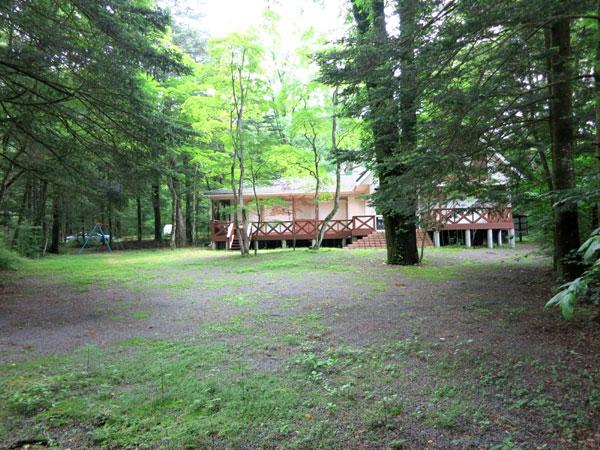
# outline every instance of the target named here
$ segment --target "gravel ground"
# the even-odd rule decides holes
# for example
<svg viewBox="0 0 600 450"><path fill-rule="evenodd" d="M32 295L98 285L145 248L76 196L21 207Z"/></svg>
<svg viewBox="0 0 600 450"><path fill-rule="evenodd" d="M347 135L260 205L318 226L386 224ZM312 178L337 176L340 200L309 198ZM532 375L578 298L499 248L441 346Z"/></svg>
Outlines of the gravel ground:
<svg viewBox="0 0 600 450"><path fill-rule="evenodd" d="M103 344L134 337L180 338L195 334L204 324L223 320L243 313L246 309L220 301L223 297L250 294L262 299L254 309L256 313L277 316L319 311L327 326L326 339L357 345L412 335L415 331L429 337L446 337L482 334L482 346L487 334L497 345L515 336L490 334L489 324L465 320L463 312L468 299L483 299L484 306L527 307L527 320L515 318L516 324L525 322L523 333L543 333L545 329L564 328L564 324L540 313L552 282L545 258L532 254L531 247L518 251L497 249L439 253L428 256L428 266L444 268L470 261L454 279L437 280L419 276L406 276L402 271L384 265L382 252L352 258L353 271L290 274L283 271L264 277L259 273L244 274L238 282L212 287L204 285L205 281L230 278L227 267L167 272L161 278L164 285L174 284L174 289L137 285L81 288L45 278L27 277L11 277L0 286L0 362L16 361L44 355L65 354L87 344ZM291 305L281 312L281 298L290 299ZM368 282L354 280L356 272L367 275ZM177 282L182 279L189 281L184 288L177 288ZM535 326L531 327L530 319L537 318ZM277 328L277 323L267 323L272 327Z"/></svg>

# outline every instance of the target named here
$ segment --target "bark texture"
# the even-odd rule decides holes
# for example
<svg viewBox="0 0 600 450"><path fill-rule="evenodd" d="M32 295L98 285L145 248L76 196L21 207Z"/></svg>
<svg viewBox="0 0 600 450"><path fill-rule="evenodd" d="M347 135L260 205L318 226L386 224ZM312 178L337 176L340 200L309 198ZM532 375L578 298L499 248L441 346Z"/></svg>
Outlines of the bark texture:
<svg viewBox="0 0 600 450"><path fill-rule="evenodd" d="M160 184L158 181L152 185L152 200L154 216L154 241L161 241L162 239L161 209L160 204Z"/></svg>
<svg viewBox="0 0 600 450"><path fill-rule="evenodd" d="M400 133L398 122L401 117L409 127L406 135L407 143L414 139L414 126L410 129L412 117L409 110L406 115L400 116L396 102L396 89L393 69L384 50L389 43L389 38L386 30L385 5L383 0L370 0L370 9L366 9L356 0L352 0L353 13L361 36L365 39L365 43L377 49L368 59L370 66L368 73L378 75L369 78L366 82L377 171L381 188L388 196L394 196L396 178L402 175L402 168L395 163L400 145ZM383 208L384 224L386 232L387 258L388 264L414 265L418 263L418 255L416 239L416 204L414 205L415 211L410 211L410 202L400 211ZM404 15L401 19L406 23L415 23L414 8L407 8L403 1L398 10ZM409 94L403 101L408 104L415 101ZM404 65L413 57L406 53L404 57Z"/></svg>
<svg viewBox="0 0 600 450"><path fill-rule="evenodd" d="M563 279L573 279L580 273L580 266L571 258L580 245L577 203L563 199L560 195L569 190L575 188L575 177L573 147L574 135L573 127L572 90L571 81L572 77L570 35L570 18L557 18L550 26L551 62L552 97L551 122L553 169L552 177L556 195L554 205L555 232L554 255L558 278Z"/></svg>

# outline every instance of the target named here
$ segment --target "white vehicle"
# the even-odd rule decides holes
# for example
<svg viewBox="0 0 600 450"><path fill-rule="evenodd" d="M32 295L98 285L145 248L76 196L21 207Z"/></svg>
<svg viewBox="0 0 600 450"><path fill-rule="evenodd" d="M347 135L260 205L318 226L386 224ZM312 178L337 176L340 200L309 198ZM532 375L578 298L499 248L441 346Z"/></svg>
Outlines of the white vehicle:
<svg viewBox="0 0 600 450"><path fill-rule="evenodd" d="M173 227L173 225L171 224L166 224L163 228L163 236L168 237L166 236L171 236L172 231Z"/></svg>
<svg viewBox="0 0 600 450"><path fill-rule="evenodd" d="M76 241L83 242L89 238L89 242L100 243L106 242L110 240L110 234L103 234L96 232L90 235L91 234L87 233L80 233L77 235L72 235L66 236L65 241L67 243L71 243Z"/></svg>

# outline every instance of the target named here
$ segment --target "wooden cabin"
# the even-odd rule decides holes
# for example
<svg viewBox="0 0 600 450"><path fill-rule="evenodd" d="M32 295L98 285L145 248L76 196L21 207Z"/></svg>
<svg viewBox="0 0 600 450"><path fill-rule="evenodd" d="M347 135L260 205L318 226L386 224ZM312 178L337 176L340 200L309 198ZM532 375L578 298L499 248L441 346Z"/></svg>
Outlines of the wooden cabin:
<svg viewBox="0 0 600 450"><path fill-rule="evenodd" d="M322 192L329 198L319 201L319 220L315 221L314 189L311 180L280 180L270 185L256 188L256 193L260 206L257 212L254 190L247 186L244 191L244 198L249 216L251 238L254 243L278 241L284 247L299 241L312 241L315 235L315 227L319 226L332 209L335 185L322 186ZM478 206L474 199L447 204L421 212L424 223L428 223L427 230L418 230L417 238L421 243L438 247L446 243L461 243L469 247L474 243L483 244L493 248L494 243L514 245L514 225L510 206L499 208ZM378 185L369 171L356 171L342 175L341 198L338 211L327 227L324 238L343 247L347 245L351 248L386 246L382 218L369 203L368 197ZM232 206L234 201L233 191L226 189L217 189L204 193L210 199L211 211L210 240L212 248L232 249L237 247L237 235L234 231Z"/></svg>

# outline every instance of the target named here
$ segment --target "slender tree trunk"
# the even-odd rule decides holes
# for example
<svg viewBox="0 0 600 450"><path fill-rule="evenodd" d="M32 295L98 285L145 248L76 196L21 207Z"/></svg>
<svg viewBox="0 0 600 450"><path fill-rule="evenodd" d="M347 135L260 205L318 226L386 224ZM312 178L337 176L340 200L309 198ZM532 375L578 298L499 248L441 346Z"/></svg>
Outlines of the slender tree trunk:
<svg viewBox="0 0 600 450"><path fill-rule="evenodd" d="M329 214L324 218L323 222L319 228L317 238L314 247L316 250L320 249L327 228L330 221L333 219L339 208L340 199L341 191L341 165L339 161L336 164L336 187L333 207Z"/></svg>
<svg viewBox="0 0 600 450"><path fill-rule="evenodd" d="M113 243L113 234L114 236L113 229L113 219L112 208L112 204L109 200L108 207L108 218L109 244L112 249Z"/></svg>
<svg viewBox="0 0 600 450"><path fill-rule="evenodd" d="M11 243L11 247L15 247L18 241L20 228L23 222L24 217L25 217L30 194L30 187L31 179L28 177L24 188L20 207L19 209L17 222L14 233L12 237Z"/></svg>
<svg viewBox="0 0 600 450"><path fill-rule="evenodd" d="M232 186L234 193L234 197L237 202L235 209L236 216L235 221L236 232L238 236L241 254L245 256L249 255L250 242L248 217L243 193L244 189L245 174L244 143L244 118L246 97L248 88L244 83L243 71L246 64L247 50L244 48L241 58L241 64L238 65L233 62L234 56L232 53L231 70L231 84L233 100L235 111L235 130L233 130L234 124L233 115L231 116L230 125L230 130L234 143L234 150L231 176L232 178ZM239 169L239 176L237 184L237 195L236 197L235 170L236 161ZM239 225L241 219L241 230Z"/></svg>
<svg viewBox="0 0 600 450"><path fill-rule="evenodd" d="M48 248L49 253L59 254L60 232L60 223L61 219L60 214L60 198L58 189L55 185L52 200L52 223L51 242L49 250Z"/></svg>
<svg viewBox="0 0 600 450"><path fill-rule="evenodd" d="M40 231L37 243L39 247L39 254L43 255L46 249L48 233L48 221L46 217L46 208L48 193L48 180L40 180L38 193L36 197L34 217L34 225L39 228Z"/></svg>
<svg viewBox="0 0 600 450"><path fill-rule="evenodd" d="M316 183L314 199L314 234L312 246L314 248L316 247L319 235L319 219L320 213L319 206L320 200L319 202L320 192L320 178L318 172L315 174Z"/></svg>
<svg viewBox="0 0 600 450"><path fill-rule="evenodd" d="M184 247L186 240L185 222L182 207L181 195L179 191L180 185L179 181L174 177L169 177L169 187L172 197L173 210L172 217L173 221L172 225L171 246L177 248Z"/></svg>
<svg viewBox="0 0 600 450"><path fill-rule="evenodd" d="M552 23L550 28L551 44L553 53L551 66L552 82L552 125L553 183L556 194L554 206L555 228L554 255L559 279L574 279L580 272L580 266L572 259L573 253L580 246L577 203L559 197L567 191L575 187L575 178L573 148L574 141L571 80L572 76L571 64L570 29L570 18L558 18Z"/></svg>
<svg viewBox="0 0 600 450"><path fill-rule="evenodd" d="M154 215L154 240L158 242L162 241L162 229L161 218L160 195L160 183L158 182L152 185L152 200Z"/></svg>
<svg viewBox="0 0 600 450"><path fill-rule="evenodd" d="M171 186L171 182L169 178L168 184L172 199L171 224L171 232L169 240L169 244L171 249L177 248L176 232L177 222L177 202L176 197L173 193Z"/></svg>
<svg viewBox="0 0 600 450"><path fill-rule="evenodd" d="M186 240L188 245L193 245L192 214L193 205L192 198L193 180L191 179L192 177L187 159L184 160L185 174L185 218Z"/></svg>
<svg viewBox="0 0 600 450"><path fill-rule="evenodd" d="M139 193L136 198L137 221L137 237L138 243L142 243L142 212L141 199Z"/></svg>
<svg viewBox="0 0 600 450"><path fill-rule="evenodd" d="M192 190L192 199L191 206L192 204L191 217L191 225L190 223L191 231L191 245L195 246L197 241L196 237L197 233L197 209L198 205L197 190L196 186L198 177L197 176L197 171L196 169L194 176Z"/></svg>
<svg viewBox="0 0 600 450"><path fill-rule="evenodd" d="M336 160L336 186L335 190L334 203L331 211L324 219L318 231L317 239L316 239L314 247L316 250L320 249L327 228L329 223L335 216L339 208L340 197L341 193L341 165L339 158L337 144L337 111L338 89L337 86L334 90L332 97L332 118L331 141L332 148L331 149L331 153Z"/></svg>
<svg viewBox="0 0 600 450"><path fill-rule="evenodd" d="M256 229L254 233L253 239L257 239L257 236L261 226L262 226L262 220L261 207L256 188L257 186L257 181L254 169L251 164L251 173L252 187L255 205L257 216L257 224ZM254 251L254 255L256 256L258 252L258 244L255 240Z"/></svg>

